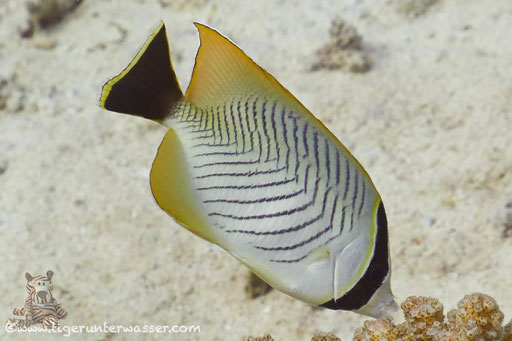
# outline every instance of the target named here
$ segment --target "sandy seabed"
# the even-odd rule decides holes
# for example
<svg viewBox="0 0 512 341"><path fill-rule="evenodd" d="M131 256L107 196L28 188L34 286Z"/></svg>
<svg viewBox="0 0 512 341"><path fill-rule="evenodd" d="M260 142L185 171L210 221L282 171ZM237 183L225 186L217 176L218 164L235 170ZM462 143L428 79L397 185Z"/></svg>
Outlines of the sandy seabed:
<svg viewBox="0 0 512 341"><path fill-rule="evenodd" d="M123 69L161 18L166 23L175 68L183 89L188 83L199 41L192 21L204 22L228 36L303 102L352 152L369 172L386 205L389 223L393 289L399 301L410 295L435 296L450 310L466 294L477 291L494 296L508 320L512 318L512 48L512 2L508 0L478 1L456 0L422 1L391 0L341 1L158 1L86 0L61 22L26 39L19 37L28 17L25 1L0 0L0 234L1 280L0 321L9 319L13 307L22 308L26 296L24 273L39 274L54 270L54 296L69 313L62 325L199 325L200 334L75 334L72 339L147 340L242 340L248 336L271 333L276 340L309 340L315 330L332 331L346 341L366 318L352 313L315 309L275 290L254 300L246 297L247 270L220 248L202 240L175 224L154 202L149 187L149 169L166 129L149 121L103 111L97 105L102 84ZM373 63L369 71L357 74L346 69L310 71L318 50L328 42L330 24L337 17L356 28L363 39L362 50ZM15 333L10 338L24 340L35 336ZM37 339L54 339L53 335L37 335Z"/></svg>

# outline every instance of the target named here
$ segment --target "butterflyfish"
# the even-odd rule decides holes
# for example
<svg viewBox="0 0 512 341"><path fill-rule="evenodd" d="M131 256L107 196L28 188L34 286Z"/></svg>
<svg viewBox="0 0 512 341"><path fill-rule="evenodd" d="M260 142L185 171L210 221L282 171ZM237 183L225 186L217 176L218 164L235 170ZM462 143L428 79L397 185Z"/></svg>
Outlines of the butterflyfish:
<svg viewBox="0 0 512 341"><path fill-rule="evenodd" d="M159 148L150 173L150 187L158 205L178 223L197 235L223 248L271 286L302 301L327 308L353 311L375 317L386 316L397 308L390 286L390 264L386 213L380 196L366 171L348 150L324 125L272 76L259 66L231 41L213 29L195 22L200 39L191 81L184 95L172 67L165 25L161 22L128 66L103 86L99 106L111 111L143 117L157 122L168 128Z"/></svg>

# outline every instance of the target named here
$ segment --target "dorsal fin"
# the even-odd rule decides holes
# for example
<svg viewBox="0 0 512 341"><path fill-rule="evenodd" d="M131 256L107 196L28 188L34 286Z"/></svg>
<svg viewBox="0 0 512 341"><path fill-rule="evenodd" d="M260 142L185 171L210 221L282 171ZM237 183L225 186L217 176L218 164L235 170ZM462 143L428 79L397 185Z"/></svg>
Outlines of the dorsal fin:
<svg viewBox="0 0 512 341"><path fill-rule="evenodd" d="M191 81L186 93L186 98L196 105L201 106L213 106L224 103L226 98L231 98L238 95L256 94L261 95L271 95L294 106L298 105L302 110L308 110L285 88L271 75L259 66L231 41L213 29L198 23L194 23L199 32L200 38L200 46L196 56L194 69Z"/></svg>
<svg viewBox="0 0 512 341"><path fill-rule="evenodd" d="M342 143L311 112L270 74L258 65L237 46L227 38L208 26L197 23L193 23L199 31L200 39L200 46L196 56L193 74L188 88L185 97L195 105L203 108L220 106L235 98L248 97L249 95L266 96L276 99L285 104L288 109L302 115L321 131L331 138L333 142L339 145L361 170L366 175L365 170Z"/></svg>

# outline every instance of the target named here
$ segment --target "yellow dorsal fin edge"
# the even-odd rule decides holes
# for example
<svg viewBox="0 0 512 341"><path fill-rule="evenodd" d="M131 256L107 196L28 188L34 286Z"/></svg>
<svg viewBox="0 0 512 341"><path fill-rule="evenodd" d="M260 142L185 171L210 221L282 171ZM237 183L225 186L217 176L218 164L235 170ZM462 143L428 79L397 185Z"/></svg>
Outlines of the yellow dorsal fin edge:
<svg viewBox="0 0 512 341"><path fill-rule="evenodd" d="M304 111L308 111L299 101L270 74L258 65L230 40L206 25L194 23L199 32L200 40L200 46L197 53L192 78L186 93L186 98L198 106L205 106L214 105L228 96L252 93L277 96L281 99L295 104L301 107Z"/></svg>

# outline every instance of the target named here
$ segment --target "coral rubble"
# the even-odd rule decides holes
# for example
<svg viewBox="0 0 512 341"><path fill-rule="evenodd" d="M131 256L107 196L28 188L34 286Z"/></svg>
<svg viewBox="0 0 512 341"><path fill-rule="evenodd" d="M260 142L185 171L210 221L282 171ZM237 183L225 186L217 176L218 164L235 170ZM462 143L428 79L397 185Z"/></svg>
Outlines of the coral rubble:
<svg viewBox="0 0 512 341"><path fill-rule="evenodd" d="M457 309L450 310L445 318L443 311L443 306L436 298L411 296L406 299L401 305L406 322L399 325L393 324L389 319L385 318L365 322L363 327L356 330L354 340L362 341L385 340L390 341L394 340L441 341L512 341L512 320L507 326L502 326L504 316L495 300L490 296L479 293L464 296L458 303Z"/></svg>
<svg viewBox="0 0 512 341"><path fill-rule="evenodd" d="M354 27L349 25L340 19L334 19L329 32L330 38L330 42L317 51L317 61L311 67L312 72L321 69L346 69L352 72L359 73L367 72L371 67L371 62L369 57L366 52L362 49L362 38L358 33Z"/></svg>
<svg viewBox="0 0 512 341"><path fill-rule="evenodd" d="M404 323L396 325L388 317L365 321L363 326L355 330L353 341L512 341L512 320L504 326L502 325L504 316L494 298L480 293L473 293L462 298L458 303L457 308L448 312L445 318L443 305L436 298L417 296L409 296L401 305L405 319ZM317 332L311 340L316 341L342 341L332 333L321 333ZM274 341L270 335L266 335L262 338L249 338L248 341Z"/></svg>

